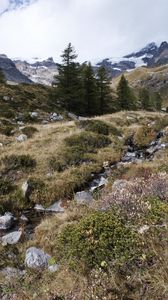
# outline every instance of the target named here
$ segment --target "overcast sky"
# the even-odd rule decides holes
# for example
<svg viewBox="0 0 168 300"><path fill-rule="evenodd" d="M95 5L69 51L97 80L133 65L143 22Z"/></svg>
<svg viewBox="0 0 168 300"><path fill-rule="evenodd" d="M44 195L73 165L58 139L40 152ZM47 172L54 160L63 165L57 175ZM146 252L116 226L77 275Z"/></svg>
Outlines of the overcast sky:
<svg viewBox="0 0 168 300"><path fill-rule="evenodd" d="M66 46L69 41L75 46L80 61L109 57L117 57L127 54L144 46L151 41L155 41L158 43L164 40L168 40L168 0L0 0L0 53L6 53L10 58L19 57L25 58L38 57L46 58L52 56L58 61L61 52Z"/></svg>

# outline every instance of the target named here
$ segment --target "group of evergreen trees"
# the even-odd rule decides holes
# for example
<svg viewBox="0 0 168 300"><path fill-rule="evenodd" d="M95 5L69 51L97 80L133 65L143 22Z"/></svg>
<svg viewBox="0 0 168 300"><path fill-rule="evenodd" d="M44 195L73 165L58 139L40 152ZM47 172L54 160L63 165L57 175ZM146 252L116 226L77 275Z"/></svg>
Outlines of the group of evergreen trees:
<svg viewBox="0 0 168 300"><path fill-rule="evenodd" d="M54 95L58 100L61 106L65 108L66 110L74 112L78 114L87 115L89 116L107 113L111 111L113 107L112 102L113 101L112 92L110 85L110 80L107 75L106 71L104 67L100 67L95 75L93 68L91 63L84 63L81 65L75 61L77 56L71 44L70 43L61 56L62 58L62 63L58 65L58 75L55 76L54 87Z"/></svg>
<svg viewBox="0 0 168 300"><path fill-rule="evenodd" d="M63 52L61 56L62 60L62 64L58 64L58 75L55 76L54 87L54 99L56 98L60 105L68 111L78 114L90 116L108 113L110 113L121 110L134 110L138 109L153 110L160 110L162 101L159 93L155 93L150 96L148 89L142 89L139 93L138 97L134 95L133 91L129 86L126 78L122 75L117 88L117 95L115 98L110 85L111 82L105 68L101 66L95 73L91 63L87 63L79 64L76 60L77 56L70 42L68 46Z"/></svg>

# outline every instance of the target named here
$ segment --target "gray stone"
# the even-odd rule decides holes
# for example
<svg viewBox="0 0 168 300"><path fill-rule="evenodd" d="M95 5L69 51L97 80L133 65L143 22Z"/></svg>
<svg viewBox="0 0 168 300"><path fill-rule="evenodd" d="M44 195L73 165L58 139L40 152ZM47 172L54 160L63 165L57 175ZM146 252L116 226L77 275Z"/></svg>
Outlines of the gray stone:
<svg viewBox="0 0 168 300"><path fill-rule="evenodd" d="M7 230L11 228L13 224L14 218L12 214L10 213L5 213L5 214L4 216L0 216L0 230Z"/></svg>
<svg viewBox="0 0 168 300"><path fill-rule="evenodd" d="M9 101L10 99L10 97L8 96L3 96L3 100L5 101Z"/></svg>
<svg viewBox="0 0 168 300"><path fill-rule="evenodd" d="M30 114L32 118L37 118L38 116L38 112L31 112Z"/></svg>
<svg viewBox="0 0 168 300"><path fill-rule="evenodd" d="M45 211L45 209L42 205L38 204L36 204L34 208L35 210L40 211Z"/></svg>
<svg viewBox="0 0 168 300"><path fill-rule="evenodd" d="M10 245L17 244L19 241L22 235L22 231L15 231L13 232L12 232L2 237L2 245L5 246L8 244Z"/></svg>
<svg viewBox="0 0 168 300"><path fill-rule="evenodd" d="M51 256L47 254L43 251L42 250L35 247L32 247L28 249L27 248L25 260L25 264L28 268L37 269L41 269L48 268L48 264L50 259L51 259Z"/></svg>
<svg viewBox="0 0 168 300"><path fill-rule="evenodd" d="M4 275L6 279L17 278L15 277L20 277L24 276L26 272L25 270L20 270L15 268L9 267L5 267L7 268L3 268L0 272L1 275L2 273L3 277Z"/></svg>
<svg viewBox="0 0 168 300"><path fill-rule="evenodd" d="M27 217L25 215L21 215L20 220L23 222L27 223L29 221Z"/></svg>
<svg viewBox="0 0 168 300"><path fill-rule="evenodd" d="M23 183L21 189L23 193L23 197L26 198L29 196L30 188L30 187L27 181Z"/></svg>
<svg viewBox="0 0 168 300"><path fill-rule="evenodd" d="M19 142L23 142L27 140L28 139L27 136L28 135L22 134L20 135L15 139Z"/></svg>
<svg viewBox="0 0 168 300"><path fill-rule="evenodd" d="M93 201L93 197L91 193L86 191L81 191L83 192L79 192L75 194L75 200L77 203L78 204L87 204L87 205L91 203Z"/></svg>
<svg viewBox="0 0 168 300"><path fill-rule="evenodd" d="M60 269L59 268L58 264L53 264L55 265L48 266L48 271L52 273L56 272Z"/></svg>
<svg viewBox="0 0 168 300"><path fill-rule="evenodd" d="M45 210L48 212L53 212L57 213L64 212L64 208L61 206L62 202L61 200L56 202L52 205L50 206Z"/></svg>
<svg viewBox="0 0 168 300"><path fill-rule="evenodd" d="M68 117L72 120L78 120L78 116L77 116L74 114L69 112L68 115Z"/></svg>
<svg viewBox="0 0 168 300"><path fill-rule="evenodd" d="M108 179L107 179L102 176L101 177L101 178L97 180L94 180L92 186L90 190L92 192L97 189L100 188L101 188L107 185L108 181Z"/></svg>

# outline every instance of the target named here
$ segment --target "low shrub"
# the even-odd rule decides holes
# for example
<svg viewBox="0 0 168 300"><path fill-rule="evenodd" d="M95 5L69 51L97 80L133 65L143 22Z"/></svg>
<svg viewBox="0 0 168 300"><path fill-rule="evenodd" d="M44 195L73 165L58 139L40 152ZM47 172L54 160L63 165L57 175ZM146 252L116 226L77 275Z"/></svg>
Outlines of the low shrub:
<svg viewBox="0 0 168 300"><path fill-rule="evenodd" d="M12 190L13 192L14 187L11 181L7 178L5 178L1 177L0 180L0 195L3 196L1 195L6 195L10 193Z"/></svg>
<svg viewBox="0 0 168 300"><path fill-rule="evenodd" d="M13 170L20 170L24 171L27 170L31 169L30 170L36 167L36 160L30 157L32 156L28 155L16 155L12 154L14 155L7 156L6 155L2 161L4 165L6 170L8 171Z"/></svg>
<svg viewBox="0 0 168 300"><path fill-rule="evenodd" d="M29 138L33 137L34 134L38 132L38 131L35 127L29 126L28 127L24 127L22 130L22 133L26 135L27 135L28 139Z"/></svg>
<svg viewBox="0 0 168 300"><path fill-rule="evenodd" d="M74 267L81 266L86 270L96 266L98 267L108 265L109 261L115 260L117 259L121 262L127 261L132 258L133 258L135 254L136 244L137 243L136 234L132 232L130 228L127 227L122 219L115 212L109 211L111 212L93 212L88 215L84 217L77 223L72 224L68 224L63 230L58 237L58 253Z"/></svg>
<svg viewBox="0 0 168 300"><path fill-rule="evenodd" d="M114 126L103 121L99 120L82 120L84 121L80 121L79 124L80 127L85 129L86 131L90 131L98 134L107 135L111 134L113 135L120 136L121 134L120 130L118 129Z"/></svg>
<svg viewBox="0 0 168 300"><path fill-rule="evenodd" d="M69 137L66 138L65 141L66 146L73 147L77 147L79 151L79 149L84 152L93 152L97 149L105 147L112 143L111 142L111 141L107 136L93 133L89 132L81 132L83 133L73 135Z"/></svg>
<svg viewBox="0 0 168 300"><path fill-rule="evenodd" d="M12 125L8 125L8 126L0 128L0 133L7 136L12 136L14 134L13 129L14 131L14 127Z"/></svg>
<svg viewBox="0 0 168 300"><path fill-rule="evenodd" d="M133 140L135 145L139 147L144 147L148 145L155 139L157 134L156 135L156 131L152 128L147 126L143 126L139 127L134 135Z"/></svg>

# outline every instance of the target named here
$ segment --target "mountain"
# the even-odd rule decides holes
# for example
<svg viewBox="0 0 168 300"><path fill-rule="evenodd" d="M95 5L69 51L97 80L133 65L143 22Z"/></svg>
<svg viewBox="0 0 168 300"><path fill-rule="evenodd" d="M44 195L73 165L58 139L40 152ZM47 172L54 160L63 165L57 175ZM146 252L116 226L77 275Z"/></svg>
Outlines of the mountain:
<svg viewBox="0 0 168 300"><path fill-rule="evenodd" d="M125 56L116 58L117 57L112 57L101 60L100 61L96 63L96 67L103 66L107 69L110 75L110 76L115 77L127 71L131 71L137 68L142 66L147 67L154 67L166 64L168 63L168 44L165 40L164 42L162 42L160 46L158 46L153 42L148 44L147 46L136 52L134 52Z"/></svg>
<svg viewBox="0 0 168 300"><path fill-rule="evenodd" d="M51 85L53 81L54 76L57 72L57 65L54 61L52 57L51 57L46 60L40 60L37 58L31 60L25 61L27 60L15 59L14 61L16 68L22 73L35 83L37 83L47 85Z"/></svg>
<svg viewBox="0 0 168 300"><path fill-rule="evenodd" d="M4 74L7 81L18 83L28 83L28 84L32 83L32 81L18 70L16 67L14 62L5 55L3 54L1 54L0 57L0 68Z"/></svg>

